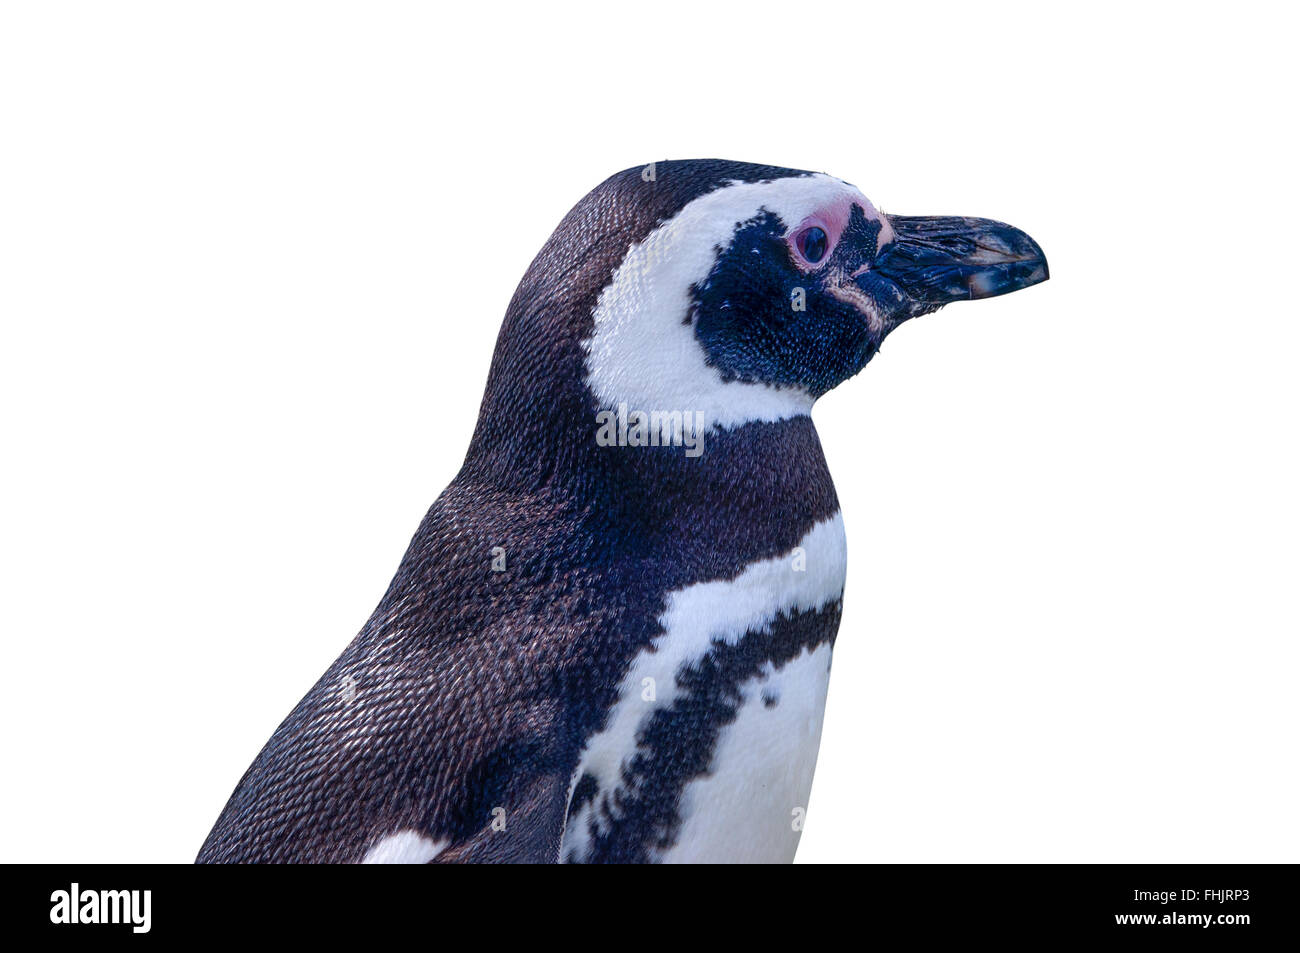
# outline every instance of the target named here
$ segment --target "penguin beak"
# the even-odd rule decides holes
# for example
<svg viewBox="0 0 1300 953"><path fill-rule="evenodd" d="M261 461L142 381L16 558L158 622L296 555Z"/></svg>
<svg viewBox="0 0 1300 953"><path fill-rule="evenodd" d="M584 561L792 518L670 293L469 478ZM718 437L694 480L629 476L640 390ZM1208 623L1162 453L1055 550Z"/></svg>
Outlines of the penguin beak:
<svg viewBox="0 0 1300 953"><path fill-rule="evenodd" d="M933 311L950 302L991 297L1015 291L1048 280L1049 274L1046 258L1038 244L1024 232L1003 223L980 218L888 215L895 238L881 248L864 279L870 274L891 281L902 294L902 319Z"/></svg>

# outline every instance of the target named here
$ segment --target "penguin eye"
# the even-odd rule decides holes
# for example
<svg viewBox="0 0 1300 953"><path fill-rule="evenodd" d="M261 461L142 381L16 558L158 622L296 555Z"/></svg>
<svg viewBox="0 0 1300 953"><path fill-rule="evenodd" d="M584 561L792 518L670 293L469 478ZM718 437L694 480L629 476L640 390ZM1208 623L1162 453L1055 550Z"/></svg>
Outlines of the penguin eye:
<svg viewBox="0 0 1300 953"><path fill-rule="evenodd" d="M826 254L828 243L828 236L822 228L813 226L804 230L797 238L796 244L802 256L810 263L819 262Z"/></svg>

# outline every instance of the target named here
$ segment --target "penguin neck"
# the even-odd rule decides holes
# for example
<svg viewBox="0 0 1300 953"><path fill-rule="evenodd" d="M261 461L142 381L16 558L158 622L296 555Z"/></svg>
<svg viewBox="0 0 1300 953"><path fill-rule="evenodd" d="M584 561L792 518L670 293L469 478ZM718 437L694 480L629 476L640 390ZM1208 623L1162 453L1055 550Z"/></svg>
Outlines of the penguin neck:
<svg viewBox="0 0 1300 953"><path fill-rule="evenodd" d="M812 417L802 414L775 421L754 421L727 428L713 427L675 444L646 445L630 432L623 433L615 410L613 442L597 440L602 420L588 393L581 402L582 410L555 402L555 392L514 403L534 409L497 422L487 412L487 402L459 480L490 485L494 490L520 497L546 498L603 524L605 529L645 535L656 525L696 525L703 531L713 521L742 520L806 528L836 511L839 505Z"/></svg>
<svg viewBox="0 0 1300 953"><path fill-rule="evenodd" d="M625 510L634 513L643 508L652 514L670 508L707 533L710 526L721 520L741 518L755 521L798 522L801 514L811 519L821 519L839 507L818 436L810 416L802 415L779 421L757 421L726 429L707 430L693 457L682 447L601 447L598 453L604 457L598 469L604 482L596 486L602 495L620 494L626 498Z"/></svg>

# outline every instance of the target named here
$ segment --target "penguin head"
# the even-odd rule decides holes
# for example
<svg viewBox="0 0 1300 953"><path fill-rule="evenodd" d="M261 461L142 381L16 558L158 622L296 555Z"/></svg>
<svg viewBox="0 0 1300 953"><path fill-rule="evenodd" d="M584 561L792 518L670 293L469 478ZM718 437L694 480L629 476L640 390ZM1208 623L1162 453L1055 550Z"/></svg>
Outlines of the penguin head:
<svg viewBox="0 0 1300 953"><path fill-rule="evenodd" d="M513 297L502 325L467 465L490 470L492 480L537 485L616 457L603 451L593 420L614 409L693 421L710 430L736 431L751 423L771 423L807 416L817 398L865 367L894 327L952 301L1000 295L1047 279L1046 258L1031 238L1014 228L984 219L883 215L855 186L829 175L723 160L662 161L613 175L574 206L533 261Z"/></svg>
<svg viewBox="0 0 1300 953"><path fill-rule="evenodd" d="M754 420L776 420L806 413L817 398L866 367L887 335L902 323L954 301L997 296L1048 279L1044 253L1028 235L1006 224L978 218L883 215L855 186L827 175L730 163L732 175L685 201L631 246L599 296L586 348L587 383L599 404L702 411L709 424L730 428ZM652 203L691 163L660 163L634 187L620 190L620 200L635 207Z"/></svg>

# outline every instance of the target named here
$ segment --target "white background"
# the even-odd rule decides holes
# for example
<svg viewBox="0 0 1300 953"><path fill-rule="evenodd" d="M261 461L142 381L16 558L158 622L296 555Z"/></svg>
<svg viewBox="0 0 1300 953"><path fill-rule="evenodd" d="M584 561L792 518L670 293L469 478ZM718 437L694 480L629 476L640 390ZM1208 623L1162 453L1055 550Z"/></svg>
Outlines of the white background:
<svg viewBox="0 0 1300 953"><path fill-rule="evenodd" d="M1094 4L1073 14L1040 4L601 4L596 7L257 3L6 4L0 14L0 447L0 589L3 860L189 861L258 747L368 617L425 509L457 470L473 426L500 317L527 263L569 207L611 172L658 159L717 156L827 171L852 181L888 212L994 216L1028 230L1048 252L1053 281L1004 299L957 305L900 329L864 374L825 399L815 413L850 531L849 589L801 861L1298 861L1296 369L1298 359L1291 31L1243 3L1216 14Z"/></svg>

